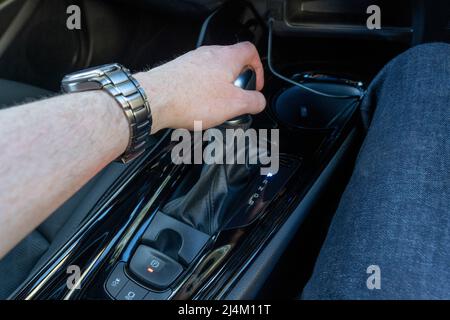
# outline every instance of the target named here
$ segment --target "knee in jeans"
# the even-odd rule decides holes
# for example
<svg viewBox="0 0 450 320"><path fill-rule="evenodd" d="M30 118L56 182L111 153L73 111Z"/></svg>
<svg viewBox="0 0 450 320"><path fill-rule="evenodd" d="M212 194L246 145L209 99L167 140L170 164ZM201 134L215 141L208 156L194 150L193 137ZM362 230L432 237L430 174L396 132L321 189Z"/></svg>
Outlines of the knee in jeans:
<svg viewBox="0 0 450 320"><path fill-rule="evenodd" d="M421 44L411 48L404 53L405 54L418 57L425 57L431 55L440 55L443 57L448 56L450 53L450 45L446 43L429 43L425 44Z"/></svg>
<svg viewBox="0 0 450 320"><path fill-rule="evenodd" d="M440 75L444 74L448 76L450 67L450 63L444 61L450 61L450 45L445 43L430 43L416 46L406 51L392 61L392 67L399 67L404 70L404 66L409 66L408 71L410 73L412 72L421 77L427 74L435 78Z"/></svg>

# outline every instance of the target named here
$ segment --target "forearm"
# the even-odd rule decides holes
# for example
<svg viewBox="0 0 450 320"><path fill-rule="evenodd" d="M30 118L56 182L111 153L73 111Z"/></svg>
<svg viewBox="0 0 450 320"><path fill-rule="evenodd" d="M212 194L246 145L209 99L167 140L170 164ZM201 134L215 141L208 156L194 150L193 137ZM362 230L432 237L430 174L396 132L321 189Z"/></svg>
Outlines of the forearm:
<svg viewBox="0 0 450 320"><path fill-rule="evenodd" d="M118 103L103 90L65 95L0 111L0 258L71 196L107 164L123 154L127 147L130 134L128 120ZM151 134L166 128L193 128L194 121L201 120L205 129L215 126L242 114L261 112L265 105L265 97L259 92L245 91L233 85L234 81L243 69L249 67L256 71L256 90L261 90L264 83L263 68L255 47L249 43L242 43L225 47L216 46L199 48L152 70L134 75L148 97L152 118Z"/></svg>
<svg viewBox="0 0 450 320"><path fill-rule="evenodd" d="M11 108L1 111L0 124L0 238L0 257L7 253L15 244L36 227L52 212L56 209L105 166L123 153L127 147L129 135L128 122L117 102L104 91L96 91L66 95Z"/></svg>

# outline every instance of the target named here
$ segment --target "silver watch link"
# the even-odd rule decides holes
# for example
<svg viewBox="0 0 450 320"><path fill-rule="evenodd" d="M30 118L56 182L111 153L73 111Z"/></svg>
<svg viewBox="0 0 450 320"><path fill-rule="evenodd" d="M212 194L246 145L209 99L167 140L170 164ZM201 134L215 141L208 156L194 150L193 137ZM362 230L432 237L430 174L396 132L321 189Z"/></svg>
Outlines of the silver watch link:
<svg viewBox="0 0 450 320"><path fill-rule="evenodd" d="M119 103L129 122L130 134L129 142L126 150L120 158L122 162L126 163L136 158L145 152L149 146L152 121L151 111L147 97L144 91L137 81L131 74L129 70L119 64L115 63L87 69L67 75L63 78L61 86L63 91L67 93L95 90L104 90L110 94Z"/></svg>

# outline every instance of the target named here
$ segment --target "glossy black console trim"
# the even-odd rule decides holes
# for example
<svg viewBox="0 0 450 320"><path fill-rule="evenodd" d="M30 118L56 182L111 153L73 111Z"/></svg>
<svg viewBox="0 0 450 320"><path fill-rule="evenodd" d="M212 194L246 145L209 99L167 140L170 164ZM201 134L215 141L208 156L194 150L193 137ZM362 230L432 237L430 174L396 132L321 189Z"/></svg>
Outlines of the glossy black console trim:
<svg viewBox="0 0 450 320"><path fill-rule="evenodd" d="M285 223L292 213L302 202L304 198L350 133L354 129L358 117L358 113L354 113L347 125L330 145L325 150L319 151L316 155L323 154L309 163L319 164L318 166L312 165L305 165L301 167L291 180L280 193L280 197L272 203L266 214L262 215L259 220L243 229L235 230L231 233L222 233L216 241L216 247L229 249L221 259L225 261L210 279L208 283L197 291L193 298L198 299L220 299L225 297L227 293L231 290L251 263L257 258L260 252ZM174 297L185 299L189 297L181 293ZM192 282L196 282L196 277L194 277ZM224 245L219 246L220 242ZM311 173L305 175L305 172ZM233 239L232 243L229 239Z"/></svg>
<svg viewBox="0 0 450 320"><path fill-rule="evenodd" d="M235 275L236 279L228 286L223 287L217 297L228 300L247 300L257 298L261 288L277 264L280 258L297 232L299 228L322 192L330 181L331 177L338 169L347 155L350 148L359 143L357 137L360 133L358 129L354 127L339 149L314 183L305 196L286 221L268 242L265 246L261 247L258 255L255 251L255 256L241 272Z"/></svg>
<svg viewBox="0 0 450 320"><path fill-rule="evenodd" d="M155 157L156 150L161 147L162 144L169 139L170 131L167 131L160 136L160 139L146 155L134 162L122 173L106 193L101 197L88 215L81 223L79 228L65 245L45 264L20 287L10 296L10 299L25 299L27 300L36 298L45 287L65 263L68 258L75 253L75 249L79 246L80 241L86 233L90 231L96 223L108 216L110 208L113 206L119 194L124 191L131 181L141 172L143 164Z"/></svg>

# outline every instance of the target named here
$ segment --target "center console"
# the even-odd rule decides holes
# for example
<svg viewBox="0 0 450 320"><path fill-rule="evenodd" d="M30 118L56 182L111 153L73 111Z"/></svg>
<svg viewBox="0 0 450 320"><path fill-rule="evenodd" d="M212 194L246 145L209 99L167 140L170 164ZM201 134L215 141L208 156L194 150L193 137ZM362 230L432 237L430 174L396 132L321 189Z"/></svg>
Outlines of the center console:
<svg viewBox="0 0 450 320"><path fill-rule="evenodd" d="M254 262L291 218L301 219L308 211L297 211L310 199L324 173L353 140L359 119L358 108L364 87L360 80L308 69L300 63L280 66L280 72L311 90L287 83L266 71L266 83L264 91L268 104L266 111L252 117L251 127L255 129L278 129L280 158L278 173L261 174L245 164L235 165L216 165L174 164L171 160L171 151L175 144L167 132L155 147L132 170L125 173L101 199L76 233L64 247L16 293L16 299L116 299L120 300L211 299L227 298ZM228 44L246 40L252 41L264 52L267 31L263 22L252 7L245 3L235 2L221 8L205 21L198 44ZM75 286L68 286L66 269L74 264L82 270ZM314 94L312 90L334 95L355 97L340 99Z"/></svg>

